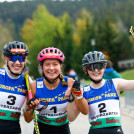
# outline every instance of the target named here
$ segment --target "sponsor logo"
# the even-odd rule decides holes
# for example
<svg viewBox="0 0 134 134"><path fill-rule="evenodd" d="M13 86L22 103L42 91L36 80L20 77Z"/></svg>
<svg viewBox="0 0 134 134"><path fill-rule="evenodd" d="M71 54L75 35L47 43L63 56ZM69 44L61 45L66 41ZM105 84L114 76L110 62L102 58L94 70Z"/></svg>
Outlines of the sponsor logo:
<svg viewBox="0 0 134 134"><path fill-rule="evenodd" d="M43 88L43 81L39 82L37 82L37 88Z"/></svg>
<svg viewBox="0 0 134 134"><path fill-rule="evenodd" d="M1 70L0 68L0 74L5 75L5 70Z"/></svg>
<svg viewBox="0 0 134 134"><path fill-rule="evenodd" d="M88 86L86 87L84 87L84 91L86 92L90 90L90 87Z"/></svg>

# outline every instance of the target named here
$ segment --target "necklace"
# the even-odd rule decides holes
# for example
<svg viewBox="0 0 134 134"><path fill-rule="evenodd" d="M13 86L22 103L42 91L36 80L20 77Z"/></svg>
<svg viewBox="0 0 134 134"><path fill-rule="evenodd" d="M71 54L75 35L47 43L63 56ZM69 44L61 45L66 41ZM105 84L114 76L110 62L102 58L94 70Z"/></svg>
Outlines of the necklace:
<svg viewBox="0 0 134 134"><path fill-rule="evenodd" d="M53 90L57 87L59 83L59 78L55 83L51 84L49 84L45 79L44 83L47 88L51 90Z"/></svg>

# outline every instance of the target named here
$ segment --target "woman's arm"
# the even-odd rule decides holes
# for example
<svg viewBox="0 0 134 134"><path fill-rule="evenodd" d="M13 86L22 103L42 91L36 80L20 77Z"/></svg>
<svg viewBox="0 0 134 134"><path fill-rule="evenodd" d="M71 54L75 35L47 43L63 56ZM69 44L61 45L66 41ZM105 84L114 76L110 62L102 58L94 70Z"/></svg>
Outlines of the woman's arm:
<svg viewBox="0 0 134 134"><path fill-rule="evenodd" d="M134 90L134 80L127 80L120 78L116 78L118 79L113 79L114 84L116 89L118 93L122 91L129 91Z"/></svg>
<svg viewBox="0 0 134 134"><path fill-rule="evenodd" d="M74 101L72 102L68 102L67 113L68 118L70 122L74 121L77 117L79 114L80 113Z"/></svg>
<svg viewBox="0 0 134 134"><path fill-rule="evenodd" d="M31 111L27 111L25 108L24 114L24 118L27 123L30 123L32 121L33 117L33 108Z"/></svg>
<svg viewBox="0 0 134 134"><path fill-rule="evenodd" d="M78 109L82 114L87 115L89 111L89 108L88 103L85 98L77 99L77 97L75 97L75 102Z"/></svg>
<svg viewBox="0 0 134 134"><path fill-rule="evenodd" d="M69 80L69 84L68 82L69 87L67 91L66 90L66 94L65 94L68 99L69 97L69 95L73 92L73 96L75 97L74 101L75 100L74 102L68 102L67 112L69 121L74 121L80 112L85 115L87 115L89 111L88 103L87 102L84 98L78 99L76 98L79 96L75 95L75 93L73 91L74 89L75 88L72 88L73 83L74 85L74 80L72 81L73 80ZM79 91L76 93L80 94L78 93L80 91L81 93L83 92L79 90L79 89L75 89L75 90L76 91L77 90ZM77 83L79 87L80 84Z"/></svg>
<svg viewBox="0 0 134 134"><path fill-rule="evenodd" d="M72 89L72 91L75 96L75 102L78 109L82 114L87 115L89 111L89 108L88 103L84 97L83 96L83 92L81 88L80 90L80 82L79 81L75 81L73 84Z"/></svg>
<svg viewBox="0 0 134 134"><path fill-rule="evenodd" d="M74 82L75 81L71 78L68 78L68 88L65 93L65 97L68 99L67 111L67 115L70 122L74 121L78 115L79 113L79 111L75 103L74 98L73 96L70 100L70 96L72 93L71 89Z"/></svg>

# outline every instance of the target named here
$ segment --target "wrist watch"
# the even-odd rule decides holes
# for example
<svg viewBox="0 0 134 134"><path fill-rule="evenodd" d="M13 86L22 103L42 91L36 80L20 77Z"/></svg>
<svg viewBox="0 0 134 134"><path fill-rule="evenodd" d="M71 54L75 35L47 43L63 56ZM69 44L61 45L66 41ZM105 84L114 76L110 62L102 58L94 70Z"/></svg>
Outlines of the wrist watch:
<svg viewBox="0 0 134 134"><path fill-rule="evenodd" d="M72 102L74 101L74 96L72 94L68 97L70 98L66 100L71 103Z"/></svg>

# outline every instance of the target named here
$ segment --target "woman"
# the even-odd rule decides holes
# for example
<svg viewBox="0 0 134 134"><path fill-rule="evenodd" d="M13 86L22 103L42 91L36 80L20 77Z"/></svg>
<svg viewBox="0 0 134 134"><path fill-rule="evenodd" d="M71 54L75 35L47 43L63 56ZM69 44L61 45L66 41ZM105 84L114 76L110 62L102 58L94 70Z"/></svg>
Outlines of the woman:
<svg viewBox="0 0 134 134"><path fill-rule="evenodd" d="M0 134L20 134L21 132L19 121L19 120L21 113L21 109L24 103L26 97L27 91L27 87L26 87L24 74L22 73L26 63L29 52L28 47L22 42L17 41L13 41L6 44L3 50L4 58L5 58L6 68L0 68Z"/></svg>
<svg viewBox="0 0 134 134"><path fill-rule="evenodd" d="M38 55L38 59L42 72L42 78L36 79L36 81L31 84L32 91L34 99L35 98L42 98L46 99L47 103L46 102L44 106L44 102L41 102L40 106L39 103L38 99L32 101L30 106L32 107L39 104L38 109L38 123L40 134L70 134L69 123L67 116L67 100L65 96L65 93L69 86L70 89L74 81L72 78L64 77L61 70L62 68L62 64L64 60L64 55L59 49L51 47L42 50ZM26 121L29 122L33 119L32 114L32 110L30 111L27 109L24 114L25 118ZM73 101L73 99L70 99L69 102ZM73 103L71 104L74 105Z"/></svg>
<svg viewBox="0 0 134 134"><path fill-rule="evenodd" d="M134 90L134 80L126 80L121 78L117 78L108 80L104 80L103 78L104 72L106 68L107 62L106 57L103 53L98 51L93 51L95 52L90 52L84 55L82 62L83 67L85 72L88 74L91 81L91 84L84 86L83 91L83 97L87 100L89 107L89 121L91 125L90 129L88 134L123 134L123 132L121 126L121 122L119 104L119 96L121 91L127 91ZM78 107L81 112L81 108L82 104L80 106L78 102Z"/></svg>

